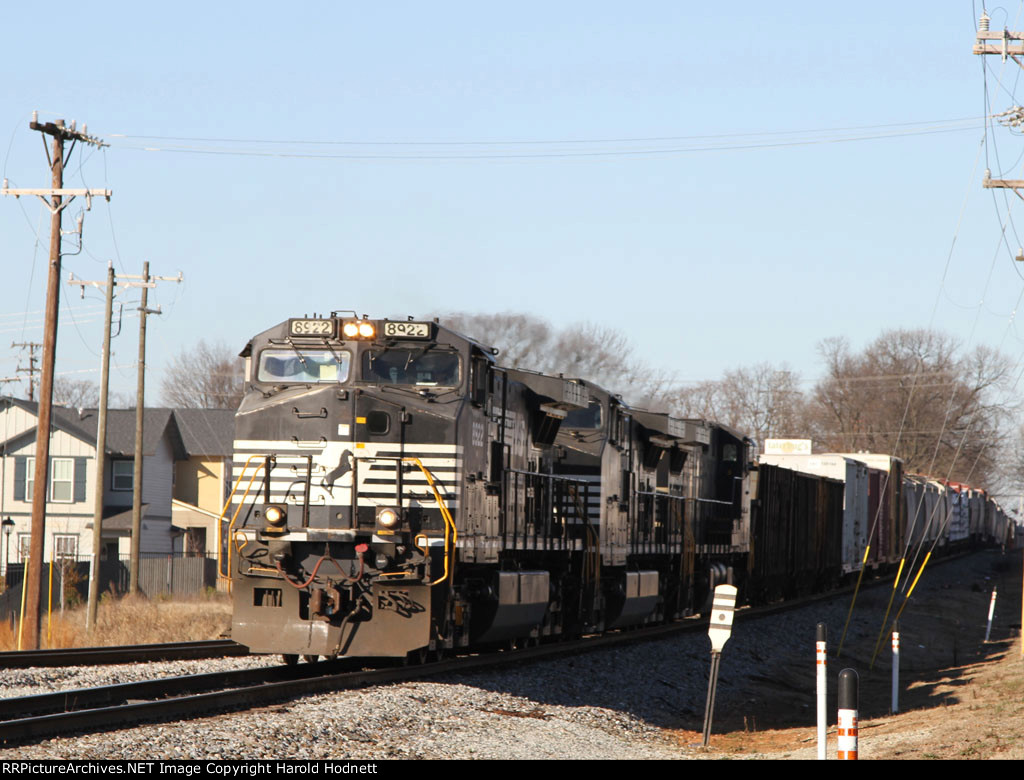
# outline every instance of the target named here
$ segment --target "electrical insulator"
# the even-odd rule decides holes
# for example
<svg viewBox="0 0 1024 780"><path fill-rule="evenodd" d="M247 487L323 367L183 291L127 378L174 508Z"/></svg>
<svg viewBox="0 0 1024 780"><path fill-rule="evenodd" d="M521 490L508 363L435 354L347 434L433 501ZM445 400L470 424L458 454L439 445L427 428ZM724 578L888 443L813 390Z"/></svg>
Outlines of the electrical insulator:
<svg viewBox="0 0 1024 780"><path fill-rule="evenodd" d="M981 32L988 32L990 28L989 26L990 22L990 18L984 11L979 20L978 31Z"/></svg>

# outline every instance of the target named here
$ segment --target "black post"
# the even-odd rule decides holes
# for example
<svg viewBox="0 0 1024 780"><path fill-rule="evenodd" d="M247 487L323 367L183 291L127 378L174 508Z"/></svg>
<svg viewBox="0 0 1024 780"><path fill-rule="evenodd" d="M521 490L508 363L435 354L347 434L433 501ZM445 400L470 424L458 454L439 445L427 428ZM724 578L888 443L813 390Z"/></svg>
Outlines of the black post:
<svg viewBox="0 0 1024 780"><path fill-rule="evenodd" d="M839 676L838 693L838 759L843 760L856 760L858 756L858 693L859 677L855 670L847 668L842 671Z"/></svg>
<svg viewBox="0 0 1024 780"><path fill-rule="evenodd" d="M721 655L719 652L712 651L708 690L706 702L703 730L703 739L702 743L703 747L708 747L712 723L716 694L717 680Z"/></svg>

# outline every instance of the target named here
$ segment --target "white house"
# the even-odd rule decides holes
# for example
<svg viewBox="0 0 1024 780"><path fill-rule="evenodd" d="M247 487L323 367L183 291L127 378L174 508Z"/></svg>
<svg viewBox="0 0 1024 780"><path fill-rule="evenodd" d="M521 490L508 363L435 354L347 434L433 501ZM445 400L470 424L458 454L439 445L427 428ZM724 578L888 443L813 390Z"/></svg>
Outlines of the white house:
<svg viewBox="0 0 1024 780"><path fill-rule="evenodd" d="M171 523L176 510L175 473L189 474L188 463L195 462L208 471L220 460L230 461L233 413L226 410L176 410L155 408L144 411L141 553L145 556L182 550L182 536L189 532ZM51 432L49 482L47 487L45 560L66 556L82 559L92 555L92 524L96 479L96 410L53 407ZM0 396L0 517L14 521L4 525L0 564L23 562L29 553L38 403ZM109 410L107 424L107 460L102 482L104 499L101 557L128 554L130 546L135 420L135 410ZM221 496L227 489L223 468L216 489ZM195 488L189 482L185 491Z"/></svg>

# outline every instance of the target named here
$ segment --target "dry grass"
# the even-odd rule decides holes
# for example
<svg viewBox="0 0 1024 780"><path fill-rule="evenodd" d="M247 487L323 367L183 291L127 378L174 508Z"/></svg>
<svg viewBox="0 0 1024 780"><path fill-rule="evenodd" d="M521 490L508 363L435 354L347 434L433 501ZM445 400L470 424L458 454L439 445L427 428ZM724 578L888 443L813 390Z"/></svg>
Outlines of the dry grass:
<svg viewBox="0 0 1024 780"><path fill-rule="evenodd" d="M44 614L41 623L41 645L46 648L124 645L215 639L230 627L230 600L221 594L190 599L168 600L150 600L140 596L116 598L105 596L98 607L97 624L92 632L85 631L86 610L84 605L65 611L63 617L56 612L49 621ZM0 650L17 650L17 624L4 622L0 626Z"/></svg>

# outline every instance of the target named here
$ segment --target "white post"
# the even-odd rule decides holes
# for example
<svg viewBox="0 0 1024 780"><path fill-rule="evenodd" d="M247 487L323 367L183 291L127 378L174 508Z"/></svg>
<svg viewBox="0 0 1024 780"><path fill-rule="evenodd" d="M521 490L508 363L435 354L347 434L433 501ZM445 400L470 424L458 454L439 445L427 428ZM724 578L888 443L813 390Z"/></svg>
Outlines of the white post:
<svg viewBox="0 0 1024 780"><path fill-rule="evenodd" d="M898 625L894 625L892 636L892 677L891 700L891 711L894 715L899 712L899 671L900 649Z"/></svg>
<svg viewBox="0 0 1024 780"><path fill-rule="evenodd" d="M823 623L818 623L816 629L816 681L817 703L817 756L819 760L826 760L827 744L827 679L826 675L827 667L827 626Z"/></svg>
<svg viewBox="0 0 1024 780"><path fill-rule="evenodd" d="M985 639L985 643L989 641L997 594L997 589L994 587L992 592L989 609Z"/></svg>

